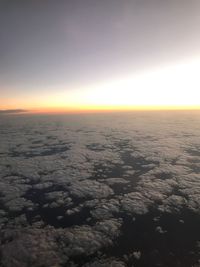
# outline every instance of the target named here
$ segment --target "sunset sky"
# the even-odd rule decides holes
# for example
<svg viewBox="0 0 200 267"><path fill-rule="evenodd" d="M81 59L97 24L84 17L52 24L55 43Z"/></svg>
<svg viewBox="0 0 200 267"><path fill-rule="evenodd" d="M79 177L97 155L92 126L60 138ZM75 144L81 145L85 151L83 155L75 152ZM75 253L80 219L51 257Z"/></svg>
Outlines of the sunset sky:
<svg viewBox="0 0 200 267"><path fill-rule="evenodd" d="M55 111L64 110L133 109L159 109L200 108L200 0L70 0L0 0L0 109L55 110Z"/></svg>

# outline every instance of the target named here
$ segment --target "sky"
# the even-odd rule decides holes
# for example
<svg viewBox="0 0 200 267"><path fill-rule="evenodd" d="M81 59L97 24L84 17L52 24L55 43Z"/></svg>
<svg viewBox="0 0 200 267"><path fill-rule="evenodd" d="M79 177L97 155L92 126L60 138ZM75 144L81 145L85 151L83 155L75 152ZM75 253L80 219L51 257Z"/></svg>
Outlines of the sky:
<svg viewBox="0 0 200 267"><path fill-rule="evenodd" d="M185 108L200 108L200 33L199 29L200 21L200 0L194 0L70 0L0 0L0 109L59 110L104 109Z"/></svg>

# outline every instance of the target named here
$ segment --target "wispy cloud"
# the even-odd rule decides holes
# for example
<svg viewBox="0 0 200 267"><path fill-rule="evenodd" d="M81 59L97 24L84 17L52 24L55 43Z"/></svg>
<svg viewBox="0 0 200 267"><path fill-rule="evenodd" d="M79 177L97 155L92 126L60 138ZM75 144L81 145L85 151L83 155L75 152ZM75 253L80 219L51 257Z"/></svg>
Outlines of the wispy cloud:
<svg viewBox="0 0 200 267"><path fill-rule="evenodd" d="M29 110L21 109L8 109L4 110L0 110L0 115L3 114L11 114L20 113L24 113L28 111Z"/></svg>

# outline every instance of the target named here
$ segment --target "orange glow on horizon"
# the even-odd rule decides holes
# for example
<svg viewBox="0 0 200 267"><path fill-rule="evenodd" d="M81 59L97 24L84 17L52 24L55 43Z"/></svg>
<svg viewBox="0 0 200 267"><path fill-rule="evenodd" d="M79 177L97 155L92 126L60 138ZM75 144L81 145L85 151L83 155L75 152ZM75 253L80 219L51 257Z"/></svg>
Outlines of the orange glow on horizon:
<svg viewBox="0 0 200 267"><path fill-rule="evenodd" d="M133 106L120 106L115 107L111 106L82 106L83 107L73 108L68 108L64 107L60 108L61 107L53 108L52 107L46 108L28 109L24 112L18 113L17 114L46 114L66 114L95 113L116 112L120 112L149 111L191 111L200 110L200 106ZM12 109L16 109L16 106L15 108Z"/></svg>
<svg viewBox="0 0 200 267"><path fill-rule="evenodd" d="M51 90L37 90L38 93L29 91L23 96L17 95L9 99L3 98L0 104L0 109L14 109L18 108L27 110L31 113L72 113L116 111L147 110L200 110L200 78L199 74L200 64L200 57L192 61L179 63L175 65L171 65L156 69L147 71L144 73L134 74L108 81L91 85L84 85L80 88L65 89L63 85L63 88L51 88Z"/></svg>

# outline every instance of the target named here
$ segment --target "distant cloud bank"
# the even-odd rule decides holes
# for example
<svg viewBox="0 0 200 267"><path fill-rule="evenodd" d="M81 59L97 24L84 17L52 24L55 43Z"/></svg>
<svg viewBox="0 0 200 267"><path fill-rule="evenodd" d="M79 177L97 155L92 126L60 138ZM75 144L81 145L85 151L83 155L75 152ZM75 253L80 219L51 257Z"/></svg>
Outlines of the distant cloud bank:
<svg viewBox="0 0 200 267"><path fill-rule="evenodd" d="M0 115L3 114L9 114L22 113L26 112L29 110L21 109L7 109L5 110L0 110Z"/></svg>

